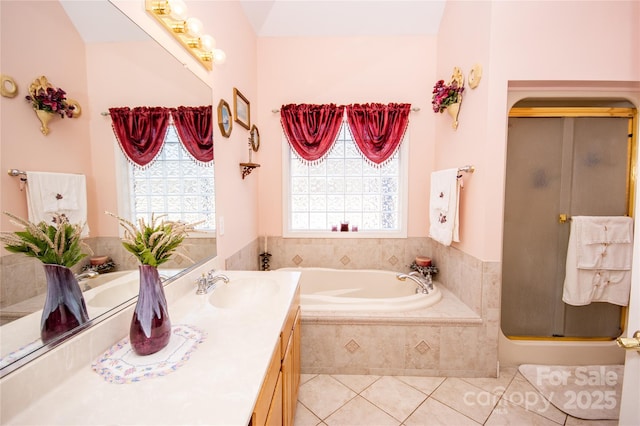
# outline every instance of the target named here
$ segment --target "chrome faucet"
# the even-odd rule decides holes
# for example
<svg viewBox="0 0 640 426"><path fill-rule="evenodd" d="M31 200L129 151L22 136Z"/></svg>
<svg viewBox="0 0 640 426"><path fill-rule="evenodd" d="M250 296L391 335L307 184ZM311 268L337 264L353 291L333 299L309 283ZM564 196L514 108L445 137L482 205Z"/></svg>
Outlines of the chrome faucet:
<svg viewBox="0 0 640 426"><path fill-rule="evenodd" d="M203 274L197 281L197 289L196 294L201 295L207 294L207 293L211 288L215 288L217 282L222 280L225 284L229 282L229 278L223 274L217 274L216 276L216 271L212 269L208 272L206 276Z"/></svg>
<svg viewBox="0 0 640 426"><path fill-rule="evenodd" d="M74 275L77 281L80 281L84 279L91 279L96 277L100 274L96 271L88 270L88 271L78 274ZM84 284L83 291L87 291L91 289L91 285L90 287L87 281Z"/></svg>
<svg viewBox="0 0 640 426"><path fill-rule="evenodd" d="M409 279L417 284L416 293L420 293L427 294L429 293L429 285L425 278L420 275L420 274L411 272L413 273L407 274L397 274L396 276L398 280L402 281L406 281L406 279Z"/></svg>

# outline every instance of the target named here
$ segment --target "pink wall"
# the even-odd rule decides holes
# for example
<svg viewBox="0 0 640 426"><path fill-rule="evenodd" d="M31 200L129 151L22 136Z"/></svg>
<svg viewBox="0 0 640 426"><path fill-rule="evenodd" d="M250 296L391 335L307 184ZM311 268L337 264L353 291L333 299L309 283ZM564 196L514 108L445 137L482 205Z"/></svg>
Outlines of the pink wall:
<svg viewBox="0 0 640 426"><path fill-rule="evenodd" d="M468 162L477 166L477 173L467 179L461 209L461 250L487 261L500 260L501 256L506 139L507 135L506 120L508 111L507 96L509 83L518 80L539 81L532 86L555 86L555 91L570 88L574 96L599 94L605 96L604 90L614 91L617 96L636 100L640 75L640 3L634 1L536 2L476 2L448 1L438 37L437 73L440 78L450 76L453 66L459 66L466 74L474 63L480 62L484 69L482 81L476 90L467 89L461 111L459 128L455 133L441 119L436 128L436 170Z"/></svg>
<svg viewBox="0 0 640 426"><path fill-rule="evenodd" d="M282 235L282 132L278 114L270 111L287 103L326 103L407 102L422 110L411 113L410 124L409 166L411 171L409 182L410 205L408 231L409 236L425 235L428 229L428 176L433 164L433 121L430 102L431 85L435 76L435 37L353 37L349 38L261 38L258 42L258 110L262 144L256 160L262 164L260 171L260 234Z"/></svg>
<svg viewBox="0 0 640 426"><path fill-rule="evenodd" d="M58 2L12 2L2 1L0 5L1 56L2 72L16 80L19 91L15 98L0 97L0 211L8 211L26 219L27 213L25 193L20 191L17 178L8 176L6 171L11 168L33 171L63 172L84 174L90 178L90 148L87 142L89 138L89 116L84 108L79 118L54 118L49 125L50 133L46 136L40 132L40 123L29 103L24 99L33 80L44 74L51 84L66 91L68 97L77 100L83 108L88 102L86 74L83 66L85 57L84 44ZM0 220L0 231L17 231L4 214ZM80 66L68 66L79 62Z"/></svg>

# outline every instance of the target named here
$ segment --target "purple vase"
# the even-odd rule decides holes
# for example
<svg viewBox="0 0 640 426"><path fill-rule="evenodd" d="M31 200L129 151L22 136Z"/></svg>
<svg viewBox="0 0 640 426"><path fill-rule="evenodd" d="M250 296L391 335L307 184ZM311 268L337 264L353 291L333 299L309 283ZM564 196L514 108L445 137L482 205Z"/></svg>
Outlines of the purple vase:
<svg viewBox="0 0 640 426"><path fill-rule="evenodd" d="M47 292L41 320L41 339L45 345L59 336L88 322L89 318L82 292L72 271L64 266L52 264L43 264L47 285Z"/></svg>
<svg viewBox="0 0 640 426"><path fill-rule="evenodd" d="M140 286L138 298L130 328L130 343L135 353L139 355L150 355L164 348L169 343L171 332L171 324L168 312L166 299L157 268L149 265L140 265Z"/></svg>

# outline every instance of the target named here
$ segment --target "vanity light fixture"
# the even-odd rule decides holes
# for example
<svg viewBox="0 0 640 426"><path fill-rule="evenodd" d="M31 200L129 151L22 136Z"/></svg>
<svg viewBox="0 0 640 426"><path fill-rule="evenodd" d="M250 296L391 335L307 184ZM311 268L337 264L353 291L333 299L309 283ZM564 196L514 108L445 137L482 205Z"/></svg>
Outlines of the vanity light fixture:
<svg viewBox="0 0 640 426"><path fill-rule="evenodd" d="M226 54L220 49L215 49L215 39L211 36L207 34L203 34L203 25L201 21L194 17L188 17L186 3L181 0L145 0L145 10L151 15L177 40L182 44L184 48L208 70L212 70L214 63L219 64L223 63L226 58Z"/></svg>

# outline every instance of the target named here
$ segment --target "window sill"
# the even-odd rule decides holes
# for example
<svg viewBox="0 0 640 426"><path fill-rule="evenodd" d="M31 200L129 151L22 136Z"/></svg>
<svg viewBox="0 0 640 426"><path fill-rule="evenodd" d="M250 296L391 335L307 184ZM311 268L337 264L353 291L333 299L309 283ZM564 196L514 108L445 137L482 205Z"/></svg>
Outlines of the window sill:
<svg viewBox="0 0 640 426"><path fill-rule="evenodd" d="M334 231L283 231L283 238L319 238L351 239L349 238L358 239L371 239L376 238L380 239L405 238L407 237L406 231L358 231L354 232L350 231L346 232Z"/></svg>

